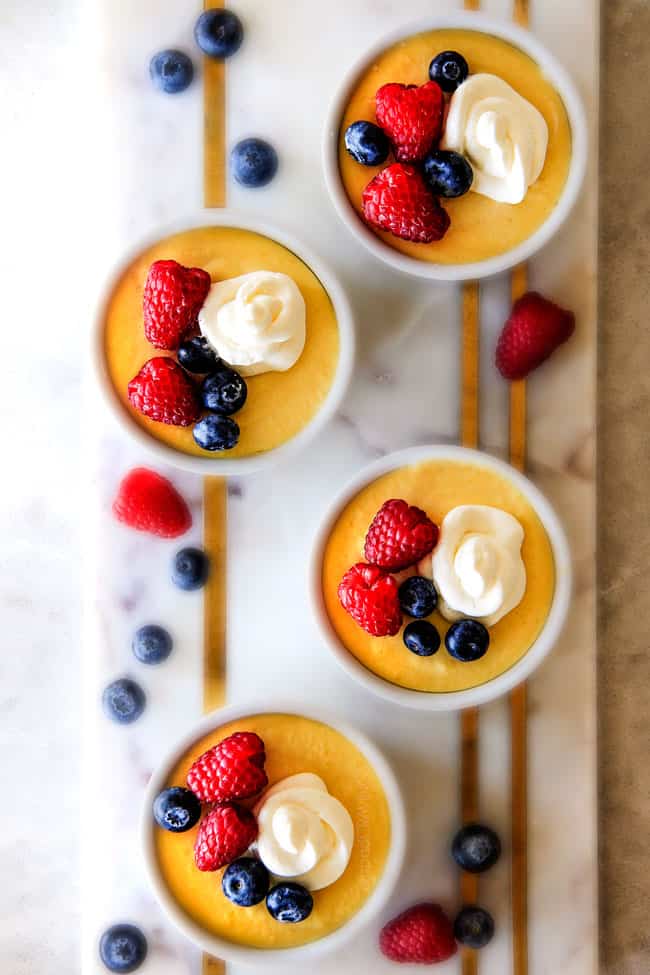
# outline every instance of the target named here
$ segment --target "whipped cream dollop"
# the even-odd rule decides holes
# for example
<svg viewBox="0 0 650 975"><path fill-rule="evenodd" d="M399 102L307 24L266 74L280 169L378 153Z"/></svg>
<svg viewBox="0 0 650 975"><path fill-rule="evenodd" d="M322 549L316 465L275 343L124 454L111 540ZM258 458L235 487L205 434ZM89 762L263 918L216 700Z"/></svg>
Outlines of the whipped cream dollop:
<svg viewBox="0 0 650 975"><path fill-rule="evenodd" d="M255 271L241 276L214 283L198 315L200 331L219 356L246 377L270 371L286 371L296 363L304 348L306 332L306 314L304 298L294 280L286 274L267 271Z"/></svg>
<svg viewBox="0 0 650 975"><path fill-rule="evenodd" d="M259 857L271 873L279 877L290 878L311 890L317 890L332 884L345 870L349 861L354 839L354 828L350 815L340 801L330 795L323 780L313 773L300 773L283 779L267 790L255 808L259 832L256 846Z"/></svg>
<svg viewBox="0 0 650 975"><path fill-rule="evenodd" d="M431 559L433 580L440 596L438 607L444 617L451 621L466 617L476 618L488 626L493 625L519 604L526 590L526 570L521 555L524 532L522 526L514 516L498 508L479 505L465 505L451 509L442 521L439 541Z"/></svg>
<svg viewBox="0 0 650 975"><path fill-rule="evenodd" d="M548 143L548 127L541 113L501 78L485 72L471 76L457 88L451 98L442 143L443 148L455 151L468 158L475 175L470 189L502 203L517 204L523 201L529 186L537 180L543 169Z"/></svg>

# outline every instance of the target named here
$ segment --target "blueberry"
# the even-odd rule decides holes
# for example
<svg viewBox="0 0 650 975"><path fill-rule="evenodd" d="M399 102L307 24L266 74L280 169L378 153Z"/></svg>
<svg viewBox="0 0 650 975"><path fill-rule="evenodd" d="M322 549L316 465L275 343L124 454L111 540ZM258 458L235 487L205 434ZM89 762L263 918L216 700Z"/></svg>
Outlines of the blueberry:
<svg viewBox="0 0 650 975"><path fill-rule="evenodd" d="M201 448L210 451L230 450L235 447L239 440L240 432L238 424L230 417L225 417L214 414L210 414L198 422L193 429L194 440Z"/></svg>
<svg viewBox="0 0 650 975"><path fill-rule="evenodd" d="M175 554L172 565L172 580L175 585L182 590L189 591L201 588L204 584L207 578L209 570L209 560L203 550L191 547L187 547L180 550Z"/></svg>
<svg viewBox="0 0 650 975"><path fill-rule="evenodd" d="M153 803L153 815L156 822L160 827L170 832L177 833L184 832L192 828L199 821L201 813L201 803L194 793L183 787L171 787L164 790L157 795Z"/></svg>
<svg viewBox="0 0 650 975"><path fill-rule="evenodd" d="M406 579L399 588L399 599L401 607L404 613L415 618L423 618L430 615L436 607L438 598L437 593L432 582L423 576L413 576Z"/></svg>
<svg viewBox="0 0 650 975"><path fill-rule="evenodd" d="M135 656L140 662L147 664L158 664L167 659L171 652L173 644L171 636L163 627L153 624L141 626L135 633L132 642L132 649Z"/></svg>
<svg viewBox="0 0 650 975"><path fill-rule="evenodd" d="M474 949L480 949L486 946L493 938L495 929L493 918L487 911L477 906L472 905L463 907L457 916L454 923L454 935L457 941L461 944Z"/></svg>
<svg viewBox="0 0 650 975"><path fill-rule="evenodd" d="M257 188L267 185L274 177L278 168L278 159L276 151L272 145L260 138L247 138L237 143L232 150L230 156L230 168L235 179L240 185L251 188Z"/></svg>
<svg viewBox="0 0 650 975"><path fill-rule="evenodd" d="M152 57L149 68L151 78L155 86L164 92L170 94L179 93L187 89L193 80L194 70L191 59L181 51L169 49L159 52Z"/></svg>
<svg viewBox="0 0 650 975"><path fill-rule="evenodd" d="M203 404L208 410L223 416L230 416L243 408L247 397L247 385L242 376L230 367L223 365L215 372L204 379L201 388L201 396Z"/></svg>
<svg viewBox="0 0 650 975"><path fill-rule="evenodd" d="M345 145L348 152L359 163L366 166L377 166L386 161L390 150L390 143L384 131L373 123L366 121L356 121L349 126L345 133Z"/></svg>
<svg viewBox="0 0 650 975"><path fill-rule="evenodd" d="M488 649L490 641L489 632L483 624L475 620L469 619L462 619L452 624L447 632L445 639L445 644L448 651L453 657L463 662L471 662L479 659L484 656Z"/></svg>
<svg viewBox="0 0 650 975"><path fill-rule="evenodd" d="M146 700L143 689L134 681L128 678L121 678L108 685L103 692L102 699L104 710L107 716L118 723L126 724L136 721L144 711Z"/></svg>
<svg viewBox="0 0 650 975"><path fill-rule="evenodd" d="M267 909L273 918L282 923L298 923L304 920L311 914L313 907L313 899L308 890L299 884L290 882L276 884L269 892L266 898Z"/></svg>
<svg viewBox="0 0 650 975"><path fill-rule="evenodd" d="M448 198L453 198L461 196L468 192L473 182L473 170L466 158L456 152L441 150L432 150L425 159L423 164L425 177L433 193L437 196Z"/></svg>
<svg viewBox="0 0 650 975"><path fill-rule="evenodd" d="M129 924L116 924L107 929L101 936L99 947L100 959L108 970L115 973L129 973L135 971L144 961L147 954L147 942L143 933L136 926Z"/></svg>
<svg viewBox="0 0 650 975"><path fill-rule="evenodd" d="M462 827L453 838L451 850L453 858L458 865L464 870L471 873L481 873L492 867L499 859L501 852L501 845L498 835L490 828L481 824L473 823Z"/></svg>
<svg viewBox="0 0 650 975"><path fill-rule="evenodd" d="M223 9L210 9L201 14L196 23L194 30L194 35L196 42L203 53L217 59L226 59L233 55L241 46L244 34L242 24L239 18L231 11Z"/></svg>
<svg viewBox="0 0 650 975"><path fill-rule="evenodd" d="M214 351L203 336L195 336L185 341L179 346L177 355L178 361L182 367L193 374L207 374L214 371L220 361Z"/></svg>
<svg viewBox="0 0 650 975"><path fill-rule="evenodd" d="M405 628L403 634L403 641L407 648L412 652L420 656L430 656L436 653L440 646L441 640L439 632L434 625L425 620L417 620L408 624Z"/></svg>
<svg viewBox="0 0 650 975"><path fill-rule="evenodd" d="M243 907L249 907L260 903L266 896L269 890L269 872L261 860L250 857L242 857L232 862L225 871L222 878L222 889L225 896L236 905Z"/></svg>
<svg viewBox="0 0 650 975"><path fill-rule="evenodd" d="M466 60L459 52L445 51L434 57L429 66L429 78L438 84L443 91L452 92L465 81L469 73L469 68Z"/></svg>

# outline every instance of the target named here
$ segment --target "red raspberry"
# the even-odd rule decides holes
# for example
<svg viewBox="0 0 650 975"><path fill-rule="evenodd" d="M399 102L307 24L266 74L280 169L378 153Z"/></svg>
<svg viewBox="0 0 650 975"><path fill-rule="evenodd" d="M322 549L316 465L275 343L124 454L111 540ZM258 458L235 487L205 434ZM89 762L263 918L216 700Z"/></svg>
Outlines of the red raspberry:
<svg viewBox="0 0 650 975"><path fill-rule="evenodd" d="M412 963L433 964L443 962L452 957L457 951L452 925L440 906L432 903L421 903L410 908L385 925L380 934L379 942L382 953L393 961L401 963Z"/></svg>
<svg viewBox="0 0 650 975"><path fill-rule="evenodd" d="M562 308L535 292L528 292L516 301L499 338L496 351L496 365L503 377L510 380L522 379L547 359L557 347L568 340L575 330L575 317L573 313Z"/></svg>
<svg viewBox="0 0 650 975"><path fill-rule="evenodd" d="M412 566L435 548L439 534L438 527L431 521L423 510L409 505L403 500L393 499L385 502L374 518L368 530L365 541L364 552L367 561L386 570L397 571Z"/></svg>
<svg viewBox="0 0 650 975"><path fill-rule="evenodd" d="M143 298L144 328L146 337L151 344L160 349L175 350L195 325L198 314L206 298L211 285L210 275L205 270L198 268L187 268L173 260L160 260L151 265L145 282Z"/></svg>
<svg viewBox="0 0 650 975"><path fill-rule="evenodd" d="M348 570L343 577L338 588L339 599L344 608L365 631L375 637L392 636L398 633L402 624L402 616L398 592L398 586L394 578L377 567L360 562Z"/></svg>
<svg viewBox="0 0 650 975"><path fill-rule="evenodd" d="M365 220L372 226L391 233L399 238L418 243L428 243L442 239L450 224L450 218L430 191L421 173L413 166L394 163L377 174L365 188L362 195L362 209Z"/></svg>
<svg viewBox="0 0 650 975"><path fill-rule="evenodd" d="M187 426L193 424L200 417L202 409L196 388L183 370L173 359L166 357L154 357L146 362L135 377L128 383L128 397L134 409L153 420L177 426Z"/></svg>
<svg viewBox="0 0 650 975"><path fill-rule="evenodd" d="M218 802L231 799L243 799L253 796L266 787L268 780L264 767L266 755L264 743L257 734L250 732L236 732L208 750L196 760L188 772L187 781L188 786L202 802Z"/></svg>
<svg viewBox="0 0 650 975"><path fill-rule="evenodd" d="M122 481L112 507L113 513L118 520L137 530L147 532L165 538L175 538L183 534L192 526L192 516L186 503L170 481L151 470L144 468L137 468L130 471Z"/></svg>
<svg viewBox="0 0 650 975"><path fill-rule="evenodd" d="M215 871L243 855L258 836L258 826L255 816L247 809L231 802L217 804L201 821L194 846L194 857L196 865L200 871Z"/></svg>
<svg viewBox="0 0 650 975"><path fill-rule="evenodd" d="M379 124L391 141L396 159L400 162L411 162L422 160L441 136L444 107L443 92L436 82L430 81L420 86L391 83L383 86L376 92L376 116Z"/></svg>

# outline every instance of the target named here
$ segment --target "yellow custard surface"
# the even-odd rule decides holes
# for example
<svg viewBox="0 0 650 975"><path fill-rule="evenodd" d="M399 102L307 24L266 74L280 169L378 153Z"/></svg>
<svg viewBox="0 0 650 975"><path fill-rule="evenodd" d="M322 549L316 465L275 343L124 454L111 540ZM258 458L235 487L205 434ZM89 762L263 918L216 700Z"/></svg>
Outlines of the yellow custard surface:
<svg viewBox="0 0 650 975"><path fill-rule="evenodd" d="M389 682L410 689L435 693L460 691L480 685L505 672L524 656L543 628L553 599L555 586L555 563L548 536L533 507L516 486L500 474L485 468L452 461L432 460L394 470L371 482L350 501L336 520L325 547L322 568L322 584L326 610L334 630L345 647L369 670ZM520 521L525 533L522 555L527 575L526 592L520 604L490 629L490 647L481 659L468 663L457 661L445 649L444 636L450 624L437 612L430 618L443 637L440 649L431 657L421 657L409 651L403 643L402 631L394 637L373 637L364 631L342 607L336 594L339 582L349 567L364 559L363 550L366 533L374 516L384 502L393 498L400 498L423 509L438 526L450 510L459 505L477 504L493 506L508 512Z"/></svg>
<svg viewBox="0 0 650 975"><path fill-rule="evenodd" d="M121 276L110 297L105 318L104 347L109 376L123 406L140 426L154 438L183 453L214 459L245 457L269 451L292 439L313 419L325 401L333 382L339 358L339 331L334 307L321 281L301 259L278 242L252 231L226 227L202 227L185 231L161 240L138 256ZM222 452L206 452L194 443L191 427L176 427L153 421L132 409L127 396L128 383L149 358L168 354L151 346L144 335L142 304L143 290L149 266L158 259L173 259L186 266L202 267L210 273L213 282L260 270L285 273L294 279L306 302L306 341L304 351L295 365L287 372L270 372L247 378L248 396L245 407L234 416L241 429L240 441L234 449Z"/></svg>
<svg viewBox="0 0 650 975"><path fill-rule="evenodd" d="M428 81L428 66L433 57L443 50L457 50L467 59L471 74L488 73L498 75L540 111L548 124L549 138L545 164L539 179L529 188L524 201L517 205L499 203L472 191L459 198L440 201L451 217L451 226L442 240L428 244L412 243L371 228L386 244L412 258L439 264L461 264L485 260L509 251L529 238L548 218L559 200L566 182L571 158L571 129L564 104L551 79L545 76L538 64L520 49L493 35L467 30L435 30L410 37L387 49L358 80L347 105L341 124L339 139L339 164L343 186L354 208L361 214L363 189L380 170L393 161L391 156L384 166L369 167L358 164L345 149L344 136L347 127L356 120L375 121L375 94L380 87L391 82L420 85Z"/></svg>
<svg viewBox="0 0 650 975"><path fill-rule="evenodd" d="M263 903L250 908L237 907L222 894L221 885L223 870L201 873L194 864L193 849L198 826L184 833L174 834L155 827L155 848L161 876L170 893L187 916L211 934L241 945L266 949L290 948L320 939L341 927L356 914L373 891L383 872L391 840L390 810L382 785L371 764L353 743L330 726L305 717L289 714L264 714L247 717L219 727L199 741L183 756L169 776L165 786L185 785L187 772L194 761L205 751L236 731L254 731L264 740L266 751L266 768L270 786L288 776L302 772L313 772L323 779L330 793L342 802L352 818L354 826L354 842L350 861L345 871L335 883L314 893L314 909L306 920L297 924L282 924L272 918Z"/></svg>

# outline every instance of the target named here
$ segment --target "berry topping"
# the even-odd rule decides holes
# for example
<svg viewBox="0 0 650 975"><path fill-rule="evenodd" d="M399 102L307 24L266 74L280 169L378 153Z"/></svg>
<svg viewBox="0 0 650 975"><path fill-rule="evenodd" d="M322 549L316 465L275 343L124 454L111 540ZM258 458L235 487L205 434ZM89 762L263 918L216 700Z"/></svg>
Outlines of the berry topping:
<svg viewBox="0 0 650 975"><path fill-rule="evenodd" d="M422 903L409 908L384 926L380 934L380 949L384 955L395 962L432 964L446 961L456 953L457 948L451 923L439 905L431 903Z"/></svg>
<svg viewBox="0 0 650 975"><path fill-rule="evenodd" d="M338 587L338 596L343 607L364 630L374 637L391 636L399 632L402 622L402 616L399 603L398 588L394 578L378 567L359 562L346 572Z"/></svg>
<svg viewBox="0 0 650 975"><path fill-rule="evenodd" d="M495 929L493 917L485 910L477 906L471 905L462 908L454 922L454 934L457 941L465 946L475 949L480 949L486 946L493 938Z"/></svg>
<svg viewBox="0 0 650 975"><path fill-rule="evenodd" d="M344 136L346 150L359 163L366 166L376 166L386 162L390 149L390 143L385 133L376 125L367 121L355 121L347 129Z"/></svg>
<svg viewBox="0 0 650 975"><path fill-rule="evenodd" d="M428 616L436 609L438 598L436 590L432 582L425 577L416 575L406 579L399 587L399 598L401 607L404 613L415 618L423 618Z"/></svg>
<svg viewBox="0 0 650 975"><path fill-rule="evenodd" d="M452 92L466 80L469 73L469 69L466 59L456 51L444 51L435 56L429 66L429 78L438 84L442 90L448 93Z"/></svg>
<svg viewBox="0 0 650 975"><path fill-rule="evenodd" d="M488 630L483 624L476 620L468 619L463 619L452 623L445 637L445 645L449 653L456 659L462 662L473 662L484 656L489 647L490 639Z"/></svg>
<svg viewBox="0 0 650 975"><path fill-rule="evenodd" d="M282 923L298 923L303 921L311 914L313 907L313 897L305 887L293 882L284 882L276 885L269 892L266 899L267 910L274 919Z"/></svg>
<svg viewBox="0 0 650 975"><path fill-rule="evenodd" d="M195 761L187 774L187 784L202 802L219 802L231 799L244 799L254 796L266 787L268 780L264 768L266 756L263 742L259 736L252 732L236 732L208 750Z"/></svg>
<svg viewBox="0 0 650 975"><path fill-rule="evenodd" d="M217 371L205 378L201 387L201 396L204 406L209 410L223 416L230 416L243 408L247 398L247 384L240 374L223 363L218 367Z"/></svg>
<svg viewBox="0 0 650 975"><path fill-rule="evenodd" d="M432 192L437 196L448 198L460 197L469 191L473 181L473 171L471 165L465 157L456 152L443 150L433 150L425 157L423 165L425 178Z"/></svg>
<svg viewBox="0 0 650 975"><path fill-rule="evenodd" d="M492 867L499 859L501 852L501 845L498 835L490 828L482 824L472 823L464 826L456 834L453 840L451 850L453 858L458 865L464 870L471 873L482 873Z"/></svg>
<svg viewBox="0 0 650 975"><path fill-rule="evenodd" d="M248 809L231 802L217 803L201 821L194 846L194 857L196 866L202 871L214 871L232 862L245 853L258 836L258 828L256 818Z"/></svg>
<svg viewBox="0 0 650 975"><path fill-rule="evenodd" d="M209 560L204 551L193 547L187 547L178 551L174 557L172 565L172 582L179 588L186 591L200 589L205 583L209 573Z"/></svg>
<svg viewBox="0 0 650 975"><path fill-rule="evenodd" d="M210 275L203 269L185 267L174 260L159 260L152 264L148 272L143 295L144 330L147 340L158 349L175 350L195 325L198 313L206 298L211 285Z"/></svg>
<svg viewBox="0 0 650 975"><path fill-rule="evenodd" d="M365 541L364 552L367 561L384 569L395 571L410 567L432 551L437 544L439 533L438 528L428 517L424 511L399 499L393 499L385 502L374 518L368 530Z"/></svg>
<svg viewBox="0 0 650 975"><path fill-rule="evenodd" d="M150 76L155 86L162 91L168 94L180 93L189 87L194 77L194 68L191 59L183 52L176 50L169 49L157 53L152 57L149 67Z"/></svg>
<svg viewBox="0 0 650 975"><path fill-rule="evenodd" d="M150 664L157 664L167 660L172 650L173 642L169 632L159 625L149 624L141 627L135 632L132 642L132 650L135 656L141 663Z"/></svg>
<svg viewBox="0 0 650 975"><path fill-rule="evenodd" d="M443 238L450 224L449 216L430 191L420 171L413 166L394 163L377 174L365 188L362 195L362 205L363 215L367 223L376 228L391 233L399 238L418 243L429 243Z"/></svg>
<svg viewBox="0 0 650 975"><path fill-rule="evenodd" d="M232 150L230 156L230 167L235 180L241 185L250 188L257 188L267 185L274 177L278 168L278 157L275 149L271 144L260 138L247 138L237 143Z"/></svg>
<svg viewBox="0 0 650 975"><path fill-rule="evenodd" d="M141 715L145 709L146 699L143 689L134 681L128 678L121 678L108 685L104 690L102 700L104 711L109 718L117 723L128 724L135 722Z"/></svg>
<svg viewBox="0 0 650 975"><path fill-rule="evenodd" d="M178 833L187 831L197 824L201 815L201 805L197 797L188 789L181 787L172 787L164 790L157 795L153 804L153 815L156 822L160 827L170 832Z"/></svg>
<svg viewBox="0 0 650 975"><path fill-rule="evenodd" d="M215 59L225 59L233 55L238 50L242 43L244 34L242 24L239 18L231 11L223 9L210 9L201 14L196 23L194 30L194 35L196 42L203 53Z"/></svg>
<svg viewBox="0 0 650 975"><path fill-rule="evenodd" d="M147 941L141 930L133 925L129 924L116 924L107 929L102 935L99 944L99 955L105 967L111 972L124 974L133 972L141 966L147 956Z"/></svg>
<svg viewBox="0 0 650 975"><path fill-rule="evenodd" d="M239 906L246 907L254 906L264 900L268 892L270 883L269 872L261 860L250 857L242 857L231 863L224 872L222 880L222 889L224 894L230 901Z"/></svg>
<svg viewBox="0 0 650 975"><path fill-rule="evenodd" d="M421 86L392 83L383 86L376 92L376 116L378 122L392 143L396 160L400 162L411 162L422 160L439 138L441 133L444 107L444 99L441 89L435 82L430 81Z"/></svg>
<svg viewBox="0 0 650 975"><path fill-rule="evenodd" d="M535 292L528 292L516 301L499 338L496 351L496 365L503 377L510 380L522 379L545 361L559 346L570 338L575 329L575 317L573 313L562 308Z"/></svg>
<svg viewBox="0 0 650 975"><path fill-rule="evenodd" d="M230 417L226 417L215 414L210 414L198 422L193 429L193 437L198 446L207 451L221 451L233 449L239 441L240 429L236 421Z"/></svg>
<svg viewBox="0 0 650 975"><path fill-rule="evenodd" d="M176 426L189 426L197 420L202 411L196 389L183 370L173 359L166 357L154 357L146 362L135 377L128 383L128 397L133 408L154 421Z"/></svg>
<svg viewBox="0 0 650 975"><path fill-rule="evenodd" d="M214 371L220 361L214 351L203 336L195 336L181 343L177 355L178 361L189 373L204 375Z"/></svg>
<svg viewBox="0 0 650 975"><path fill-rule="evenodd" d="M113 513L117 519L132 528L166 538L175 538L185 533L192 526L192 518L187 504L170 481L153 471L145 468L134 468L123 478L112 506Z"/></svg>
<svg viewBox="0 0 650 975"><path fill-rule="evenodd" d="M436 653L440 646L441 640L439 632L434 625L425 620L415 620L407 625L404 630L403 639L405 646L412 652L420 656L430 656Z"/></svg>

